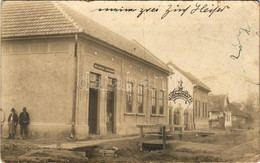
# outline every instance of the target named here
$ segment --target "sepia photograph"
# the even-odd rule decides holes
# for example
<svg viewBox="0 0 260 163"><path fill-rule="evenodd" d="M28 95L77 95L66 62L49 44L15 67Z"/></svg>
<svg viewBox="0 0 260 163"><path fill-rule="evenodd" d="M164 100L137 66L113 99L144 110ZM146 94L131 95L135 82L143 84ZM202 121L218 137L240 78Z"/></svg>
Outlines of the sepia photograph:
<svg viewBox="0 0 260 163"><path fill-rule="evenodd" d="M47 1L1 1L1 93L0 97L1 125L1 162L76 162L200 162L260 162L259 124L259 72L259 1Z"/></svg>

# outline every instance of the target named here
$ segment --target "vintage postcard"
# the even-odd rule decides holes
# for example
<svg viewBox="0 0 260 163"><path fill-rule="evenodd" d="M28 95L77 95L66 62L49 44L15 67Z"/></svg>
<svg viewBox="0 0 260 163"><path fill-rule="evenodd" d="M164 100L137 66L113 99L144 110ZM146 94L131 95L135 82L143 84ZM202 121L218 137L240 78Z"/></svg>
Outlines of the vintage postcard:
<svg viewBox="0 0 260 163"><path fill-rule="evenodd" d="M259 1L89 1L1 1L1 8L1 162L8 162L256 162L260 160L259 151Z"/></svg>

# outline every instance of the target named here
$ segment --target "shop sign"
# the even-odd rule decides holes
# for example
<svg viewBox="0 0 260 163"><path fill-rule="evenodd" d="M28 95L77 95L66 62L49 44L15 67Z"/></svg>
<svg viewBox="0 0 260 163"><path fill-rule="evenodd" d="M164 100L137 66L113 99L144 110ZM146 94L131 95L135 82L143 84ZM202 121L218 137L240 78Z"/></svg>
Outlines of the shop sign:
<svg viewBox="0 0 260 163"><path fill-rule="evenodd" d="M115 70L111 68L105 66L95 63L94 64L94 68L101 70L105 72L106 72L110 73L115 74Z"/></svg>

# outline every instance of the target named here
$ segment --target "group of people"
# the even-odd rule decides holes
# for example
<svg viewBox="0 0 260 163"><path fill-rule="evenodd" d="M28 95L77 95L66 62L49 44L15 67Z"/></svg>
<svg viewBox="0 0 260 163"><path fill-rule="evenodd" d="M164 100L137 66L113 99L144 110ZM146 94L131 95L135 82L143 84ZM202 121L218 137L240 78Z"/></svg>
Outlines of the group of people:
<svg viewBox="0 0 260 163"><path fill-rule="evenodd" d="M27 111L26 107L23 107L23 111L20 113L19 118L14 108L11 109L11 113L9 114L8 118L9 134L8 139L14 139L14 137L16 133L16 128L19 121L20 128L20 132L22 140L23 139L28 137L28 126L30 122L30 117L28 112ZM1 114L1 132L2 134L2 130L5 119L5 116L2 110L2 108L0 108Z"/></svg>

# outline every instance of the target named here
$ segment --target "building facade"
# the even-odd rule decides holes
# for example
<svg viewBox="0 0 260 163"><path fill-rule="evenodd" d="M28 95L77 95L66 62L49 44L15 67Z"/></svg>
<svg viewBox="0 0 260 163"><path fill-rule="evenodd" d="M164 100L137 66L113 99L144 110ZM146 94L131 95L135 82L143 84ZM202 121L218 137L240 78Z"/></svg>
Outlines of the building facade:
<svg viewBox="0 0 260 163"><path fill-rule="evenodd" d="M193 86L194 86L190 80L184 75L184 71L179 68L171 62L168 62L168 66L173 70L172 74L169 78L168 86L169 94L168 104L169 110L169 123L172 124L179 125L183 125L185 126L184 130L190 130L194 129L193 108Z"/></svg>
<svg viewBox="0 0 260 163"><path fill-rule="evenodd" d="M171 67L173 71L173 78L169 83L169 90L171 94L172 89L174 90L180 88L177 84L178 83L184 85L182 89L181 87L182 93L181 97L179 92L176 92L177 96L180 96L180 99L177 104L170 101L169 102L169 111L172 107L173 111L173 113L170 112L173 116L169 116L173 118L172 122L179 121L178 123L183 124L185 125L186 129L207 129L209 128L208 123L208 93L211 92L210 88L208 87L198 79L190 73L183 70L171 62L168 62L167 65ZM180 115L181 118L176 118L178 119L174 121L174 117L178 117L179 116L174 116L174 112L175 110L176 115ZM183 89L184 87L185 89L184 91Z"/></svg>
<svg viewBox="0 0 260 163"><path fill-rule="evenodd" d="M3 2L2 9L2 42L1 46L2 58L2 106L7 116L11 108L15 108L19 113L25 105L32 119L29 128L31 136L60 137L86 138L90 134L98 134L102 135L113 134L120 134L124 135L137 133L136 124L168 124L168 104L167 100L168 90L168 82L167 77L171 70L157 58L138 43L126 39L120 36L71 9L62 3L42 1L44 2L27 2L25 8L23 2ZM8 125L4 125L4 131L6 134ZM13 12L12 8L17 8L17 14Z"/></svg>
<svg viewBox="0 0 260 163"><path fill-rule="evenodd" d="M194 103L193 104L194 110L195 128L198 129L207 129L209 128L208 119L208 94L210 90L205 89L201 87L195 86L193 94Z"/></svg>
<svg viewBox="0 0 260 163"><path fill-rule="evenodd" d="M232 126L232 115L231 108L228 97L227 95L210 95L209 98L209 127L214 129L215 128L220 129L224 129L231 128Z"/></svg>

